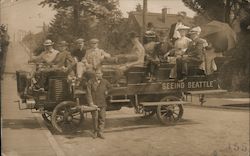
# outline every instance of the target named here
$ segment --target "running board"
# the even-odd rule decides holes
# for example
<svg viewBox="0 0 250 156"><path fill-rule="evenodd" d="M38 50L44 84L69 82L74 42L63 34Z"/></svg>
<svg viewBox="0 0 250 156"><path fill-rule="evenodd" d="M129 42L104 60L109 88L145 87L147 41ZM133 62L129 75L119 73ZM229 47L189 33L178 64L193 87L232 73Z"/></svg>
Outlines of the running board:
<svg viewBox="0 0 250 156"><path fill-rule="evenodd" d="M146 106L155 106L170 105L181 105L179 104L183 105L186 104L190 104L190 102L184 101L164 101L160 102L142 102L139 104L145 107Z"/></svg>
<svg viewBox="0 0 250 156"><path fill-rule="evenodd" d="M204 94L219 93L224 93L228 91L226 90L216 89L218 90L207 90L193 91L188 91L184 93L187 94L196 95L199 94Z"/></svg>
<svg viewBox="0 0 250 156"><path fill-rule="evenodd" d="M111 103L129 103L130 101L130 99L121 99L115 100L111 99L110 102Z"/></svg>

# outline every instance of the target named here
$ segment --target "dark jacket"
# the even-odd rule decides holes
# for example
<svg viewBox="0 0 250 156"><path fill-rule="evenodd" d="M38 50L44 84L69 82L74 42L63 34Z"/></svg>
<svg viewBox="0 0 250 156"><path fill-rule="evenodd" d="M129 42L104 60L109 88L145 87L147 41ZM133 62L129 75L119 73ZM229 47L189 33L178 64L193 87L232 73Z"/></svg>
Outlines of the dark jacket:
<svg viewBox="0 0 250 156"><path fill-rule="evenodd" d="M203 60L204 53L203 55L204 48L204 44L207 42L205 40L200 38L197 38L191 42L186 52L189 55L187 56L198 62L202 62Z"/></svg>
<svg viewBox="0 0 250 156"><path fill-rule="evenodd" d="M72 51L72 56L78 59L77 60L79 63L85 55L86 53L86 49L81 49L83 50L77 49L76 49Z"/></svg>
<svg viewBox="0 0 250 156"><path fill-rule="evenodd" d="M175 33L176 24L178 23L175 23L171 25L169 35L169 39L172 40L173 39L174 31Z"/></svg>
<svg viewBox="0 0 250 156"><path fill-rule="evenodd" d="M105 107L107 106L106 99L107 95L106 94L109 89L111 89L111 85L107 80L103 79L102 79L100 83L98 84L97 80L94 78L90 80L89 80L87 84L87 98L88 104L90 104L92 103L98 106L99 107Z"/></svg>
<svg viewBox="0 0 250 156"><path fill-rule="evenodd" d="M67 67L71 67L75 62L75 61L71 55L70 52L66 51L62 51L64 52L60 52L59 55L58 53L54 61L52 62L58 67L63 67L63 66Z"/></svg>

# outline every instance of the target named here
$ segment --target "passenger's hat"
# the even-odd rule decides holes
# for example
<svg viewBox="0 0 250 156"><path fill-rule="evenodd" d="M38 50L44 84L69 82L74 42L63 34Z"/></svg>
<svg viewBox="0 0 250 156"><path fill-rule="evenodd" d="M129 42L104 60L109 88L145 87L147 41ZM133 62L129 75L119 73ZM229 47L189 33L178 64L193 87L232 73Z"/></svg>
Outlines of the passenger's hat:
<svg viewBox="0 0 250 156"><path fill-rule="evenodd" d="M59 47L64 46L68 46L68 43L65 41L60 41L59 43L58 41L58 46L61 46Z"/></svg>
<svg viewBox="0 0 250 156"><path fill-rule="evenodd" d="M98 39L94 38L89 41L91 43L98 43L100 41Z"/></svg>
<svg viewBox="0 0 250 156"><path fill-rule="evenodd" d="M178 30L189 30L191 28L189 27L184 25L180 25L177 29Z"/></svg>
<svg viewBox="0 0 250 156"><path fill-rule="evenodd" d="M189 34L196 34L194 33L199 34L201 33L201 28L198 26L193 28L189 31Z"/></svg>
<svg viewBox="0 0 250 156"><path fill-rule="evenodd" d="M156 33L153 31L149 31L151 30L145 32L145 37L156 37Z"/></svg>
<svg viewBox="0 0 250 156"><path fill-rule="evenodd" d="M85 41L83 38L78 38L75 42L77 43L81 43Z"/></svg>
<svg viewBox="0 0 250 156"><path fill-rule="evenodd" d="M184 11L180 11L182 12L178 12L177 15L179 16L186 17L187 13Z"/></svg>
<svg viewBox="0 0 250 156"><path fill-rule="evenodd" d="M43 45L46 46L50 46L54 44L54 42L53 42L49 39L48 39L44 41Z"/></svg>

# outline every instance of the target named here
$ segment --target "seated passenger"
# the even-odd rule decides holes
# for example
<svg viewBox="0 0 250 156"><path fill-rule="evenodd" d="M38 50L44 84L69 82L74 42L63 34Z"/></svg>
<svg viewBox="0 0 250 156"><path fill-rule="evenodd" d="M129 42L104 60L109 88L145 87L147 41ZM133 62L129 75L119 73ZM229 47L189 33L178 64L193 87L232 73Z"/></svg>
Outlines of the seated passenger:
<svg viewBox="0 0 250 156"><path fill-rule="evenodd" d="M222 52L220 52L216 51L214 47L213 48L213 44L212 46L210 43L209 48L206 48L205 55L206 55L205 59L205 63L206 62L204 66L205 66L206 71L205 71L207 75L213 74L216 70L217 72L217 66L215 62L215 58L222 57L223 57L223 56Z"/></svg>
<svg viewBox="0 0 250 156"><path fill-rule="evenodd" d="M43 43L45 51L44 51L39 55L34 57L30 60L29 61L29 62L38 63L44 63L46 65L52 65L54 60L59 52L60 51L58 51L54 49L53 48L54 42L52 42L52 41L48 39L47 41L46 39L44 43Z"/></svg>
<svg viewBox="0 0 250 156"><path fill-rule="evenodd" d="M160 45L160 42L157 42L157 37L155 33L150 31L146 31L144 36L144 40L147 41L144 43L145 53L146 53L145 62L147 67L146 72L147 78L149 81L156 80L156 76L160 65L160 61L159 54L157 50L161 50L158 48L157 47L159 43Z"/></svg>
<svg viewBox="0 0 250 156"><path fill-rule="evenodd" d="M113 82L118 85L118 82L124 74L124 73L127 69L131 67L138 66L143 67L144 65L145 52L144 48L140 42L139 40L139 36L135 32L131 32L130 34L129 32L129 38L131 41L133 45L133 46L129 53L127 54L116 56L117 60L118 63L122 63L118 65L113 65L105 68L108 68L115 71L113 78Z"/></svg>
<svg viewBox="0 0 250 156"><path fill-rule="evenodd" d="M88 79L92 78L94 74L93 73L94 70L100 68L101 66L102 61L107 58L110 58L111 56L111 55L103 50L98 48L99 39L91 39L90 42L90 49L87 50L86 53L85 57L83 58L81 62L84 64L85 64L85 73L84 73L86 78Z"/></svg>
<svg viewBox="0 0 250 156"><path fill-rule="evenodd" d="M75 47L72 51L71 55L72 55L76 62L76 71L75 69L76 75L79 79L80 78L82 77L83 73L86 69L86 66L83 61L82 63L81 61L85 56L86 52L85 45L85 40L81 38L80 38L75 41Z"/></svg>
<svg viewBox="0 0 250 156"><path fill-rule="evenodd" d="M103 50L98 48L98 46L99 40L97 39L91 39L90 42L90 50L89 48L86 52L86 54L82 61L85 61L86 60L88 64L88 68L90 68L94 70L100 67L101 66L101 62L106 58L110 58L111 56L111 55Z"/></svg>
<svg viewBox="0 0 250 156"><path fill-rule="evenodd" d="M128 63L121 65L120 65L119 69L123 70L124 71L129 68L133 66L142 66L144 65L145 51L144 47L143 46L140 42L139 40L139 36L134 32L130 32L132 33L129 33L129 37L133 45L132 50L131 48L131 53L129 54L125 54L127 55L122 57L130 58L134 58L130 60L132 60L131 62L128 58Z"/></svg>
<svg viewBox="0 0 250 156"><path fill-rule="evenodd" d="M168 57L168 61L171 63L175 64L175 66L171 70L170 74L170 78L175 78L177 77L176 64L176 59L183 56L185 53L191 41L192 40L185 36L190 28L186 26L182 25L177 29L180 35L180 39L179 37L175 42L174 48L171 50L165 55L164 56L165 58Z"/></svg>
<svg viewBox="0 0 250 156"><path fill-rule="evenodd" d="M57 68L62 68L66 70L70 70L74 66L76 61L74 59L71 55L71 54L67 49L68 43L66 41L62 41L58 43L58 51L59 49L60 53L58 53L54 61L53 62L53 66Z"/></svg>
<svg viewBox="0 0 250 156"><path fill-rule="evenodd" d="M179 79L183 78L183 75L187 75L188 73L188 64L196 66L200 66L202 64L204 60L204 56L203 51L204 53L204 46L207 44L206 40L203 39L199 37L200 31L201 33L201 28L199 27L195 27L191 29L189 33L192 40L189 45L187 49L185 55L184 53L183 57L177 58L176 62L177 66L177 78Z"/></svg>

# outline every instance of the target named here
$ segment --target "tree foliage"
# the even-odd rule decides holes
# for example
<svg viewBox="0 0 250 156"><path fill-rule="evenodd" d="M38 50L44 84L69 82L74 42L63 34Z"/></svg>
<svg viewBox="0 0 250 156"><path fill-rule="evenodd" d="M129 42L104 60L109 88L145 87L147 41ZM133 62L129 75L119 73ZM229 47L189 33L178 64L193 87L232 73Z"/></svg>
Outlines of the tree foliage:
<svg viewBox="0 0 250 156"><path fill-rule="evenodd" d="M249 70L250 63L249 65L250 49L249 45L250 39L250 33L249 29L250 25L250 0L182 0L185 5L197 13L195 20L201 24L208 21L204 20L200 19L204 18L208 20L216 20L228 23L231 26L236 23L240 23L241 31L238 35L238 43L235 48L227 52L229 55L229 59L224 63L223 67L220 72L220 79L224 88L231 90L249 91Z"/></svg>
<svg viewBox="0 0 250 156"><path fill-rule="evenodd" d="M245 11L246 13L250 13L250 9L249 8L250 2L247 0L182 0L186 6L193 10L194 11L198 14L201 15L210 20L216 20L220 21L225 22L231 25L234 21L240 17L241 11Z"/></svg>
<svg viewBox="0 0 250 156"><path fill-rule="evenodd" d="M112 31L120 25L122 15L121 12L118 8L118 0L44 0L39 4L43 6L47 5L58 11L54 19L51 21L49 31L49 37L55 41L60 40L66 40L71 41L76 38L81 37L88 39L92 37L104 37L104 30L106 33ZM102 27L99 30L98 27Z"/></svg>

